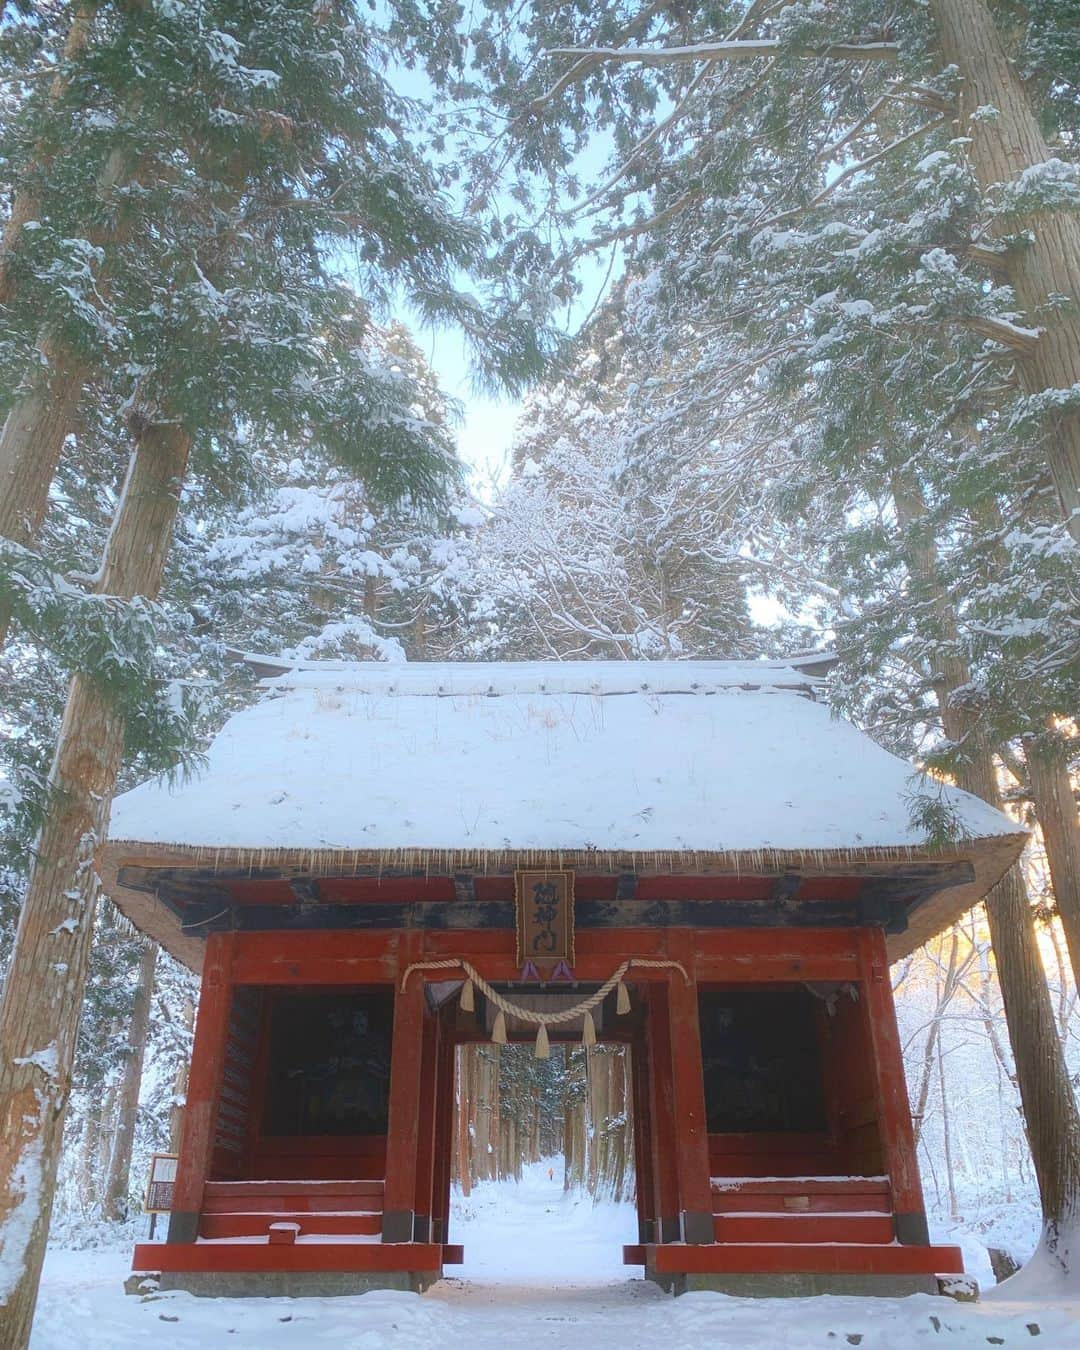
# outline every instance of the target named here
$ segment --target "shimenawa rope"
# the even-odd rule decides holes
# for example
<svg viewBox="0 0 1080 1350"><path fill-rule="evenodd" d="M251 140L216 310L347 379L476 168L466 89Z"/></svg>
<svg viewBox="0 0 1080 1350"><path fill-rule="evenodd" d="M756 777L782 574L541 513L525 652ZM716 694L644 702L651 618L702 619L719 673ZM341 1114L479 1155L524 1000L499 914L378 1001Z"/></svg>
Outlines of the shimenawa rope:
<svg viewBox="0 0 1080 1350"><path fill-rule="evenodd" d="M442 960L412 963L404 972L401 982L402 993L410 976L417 970L460 969L466 973L469 983L477 987L498 1010L492 1038L495 1043L506 1044L505 1015L538 1026L536 1056L545 1059L548 1054L547 1026L563 1024L582 1017L584 1021L583 1041L586 1045L595 1044L595 1030L590 1014L616 986L620 986L620 1013L629 1012L629 1006L621 982L631 966L650 968L676 968L688 984L690 978L681 963L667 959L631 958L624 960L601 986L585 999L571 1007L551 1012L543 1012L519 1006L503 996L464 958L451 958ZM461 1002L470 1011L472 1006L472 994L467 982Z"/></svg>

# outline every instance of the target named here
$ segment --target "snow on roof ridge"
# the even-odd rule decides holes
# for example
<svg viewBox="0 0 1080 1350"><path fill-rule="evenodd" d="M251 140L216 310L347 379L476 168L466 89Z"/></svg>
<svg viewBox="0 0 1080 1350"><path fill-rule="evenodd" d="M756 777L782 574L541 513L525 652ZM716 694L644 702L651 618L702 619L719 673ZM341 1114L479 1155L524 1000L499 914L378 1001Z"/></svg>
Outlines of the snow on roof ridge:
<svg viewBox="0 0 1080 1350"><path fill-rule="evenodd" d="M721 690L810 692L820 685L822 678L799 665L819 669L829 665L829 655L779 660L607 661L539 662L420 662L402 663L330 661L297 661L250 654L242 658L263 676L262 687L271 690L329 687L382 695L449 696L543 694L697 694Z"/></svg>

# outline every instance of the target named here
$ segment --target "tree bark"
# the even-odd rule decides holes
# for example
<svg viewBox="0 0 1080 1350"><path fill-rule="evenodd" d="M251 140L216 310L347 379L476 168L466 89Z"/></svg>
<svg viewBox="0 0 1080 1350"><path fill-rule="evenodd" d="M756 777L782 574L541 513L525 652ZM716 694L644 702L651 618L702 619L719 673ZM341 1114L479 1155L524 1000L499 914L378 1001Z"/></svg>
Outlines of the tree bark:
<svg viewBox="0 0 1080 1350"><path fill-rule="evenodd" d="M1041 829L1055 902L1067 943L1075 986L1080 991L1080 822L1067 759L1040 739L1027 740L1024 746L1033 805Z"/></svg>
<svg viewBox="0 0 1080 1350"><path fill-rule="evenodd" d="M174 1080L169 1116L169 1151L179 1155L184 1115L184 1104L186 1097L188 1079L189 1059L184 1055L178 1063ZM194 1028L194 1003L190 995L184 998L183 1021L189 1032Z"/></svg>
<svg viewBox="0 0 1080 1350"><path fill-rule="evenodd" d="M468 1198L471 1193L471 1183L469 1137L469 1106L468 1075L469 1069L468 1046L459 1046L455 1048L456 1062L456 1129L455 1154L458 1182L464 1197Z"/></svg>
<svg viewBox="0 0 1080 1350"><path fill-rule="evenodd" d="M1063 1054L1020 862L1015 864L986 898L986 909L1030 1150L1039 1187L1044 1223L1041 1247L1066 1274L1075 1274L1071 1248L1080 1220L1080 1118ZM906 549L908 566L923 602L931 606L941 628L941 641L931 659L934 690L945 735L962 750L955 776L959 786L999 809L1003 807L992 748L978 723L967 710L951 701L953 692L969 683L969 670L957 654L956 614L940 583L933 541L926 539ZM910 526L926 511L919 484L897 475L892 485L900 526Z"/></svg>
<svg viewBox="0 0 1080 1350"><path fill-rule="evenodd" d="M105 1192L104 1215L108 1220L119 1221L127 1218L132 1154L145 1055L150 1024L157 954L156 944L147 941L142 951L128 1034L123 1073L117 1104L116 1127Z"/></svg>
<svg viewBox="0 0 1080 1350"><path fill-rule="evenodd" d="M123 718L90 677L80 672L71 682L50 776L50 803L39 836L0 1009L0 1228L4 1241L4 1283L0 1290L0 1345L22 1350L28 1341L49 1224L97 897L94 853L105 836L123 750ZM98 592L123 598L157 597L191 441L177 424L150 424L136 442L125 486L105 549Z"/></svg>
<svg viewBox="0 0 1080 1350"><path fill-rule="evenodd" d="M49 492L64 441L71 428L85 379L85 369L43 355L45 365L41 373L15 401L0 431L0 536L26 545L33 540L45 516Z"/></svg>
<svg viewBox="0 0 1080 1350"><path fill-rule="evenodd" d="M0 536L26 546L34 542L44 520L51 488L66 438L72 432L83 391L92 373L87 363L56 345L47 329L38 338L39 365L27 377L0 429ZM121 179L128 158L123 150L112 151L99 179L99 190L103 195ZM11 615L0 603L0 649L5 645ZM4 245L0 245L0 305L4 292ZM104 241L99 232L94 242Z"/></svg>
<svg viewBox="0 0 1080 1350"><path fill-rule="evenodd" d="M971 138L970 155L974 172L984 188L1015 181L1021 174L1051 159L1030 95L1008 53L985 0L929 0L944 63L957 66L963 77L960 92L960 131ZM1031 231L1030 245L1011 251L1006 259L1008 274L1028 323L1043 330L1030 354L1018 360L1019 379L1026 394L1069 389L1080 381L1080 217L1064 209L1040 211L1015 222L1010 229ZM1066 521L1074 538L1080 541L1080 411L1062 415L1046 436L1047 460ZM995 117L973 116L977 109L996 108ZM1070 297L1064 305L1055 297Z"/></svg>
<svg viewBox="0 0 1080 1350"><path fill-rule="evenodd" d="M929 1097L932 1071L939 1040L942 1021L955 994L959 981L958 961L959 947L959 930L954 926L951 935L949 961L943 982L938 985L935 1010L927 1032L913 1118L914 1143L917 1149L921 1139Z"/></svg>
<svg viewBox="0 0 1080 1350"><path fill-rule="evenodd" d="M939 1031L936 1040L936 1056L942 1113L943 1147L949 1202L949 1213L951 1219L959 1218L952 1151L951 1124L947 1093L947 1085L941 1036Z"/></svg>
<svg viewBox="0 0 1080 1350"><path fill-rule="evenodd" d="M36 219L41 207L36 195L22 187L15 191L8 216L0 236L0 307L10 304L14 291L10 262L27 222ZM49 97L53 103L58 102L68 87L68 65L83 53L88 43L94 19L100 6L100 0L86 0L74 8L64 43L60 61L50 84Z"/></svg>

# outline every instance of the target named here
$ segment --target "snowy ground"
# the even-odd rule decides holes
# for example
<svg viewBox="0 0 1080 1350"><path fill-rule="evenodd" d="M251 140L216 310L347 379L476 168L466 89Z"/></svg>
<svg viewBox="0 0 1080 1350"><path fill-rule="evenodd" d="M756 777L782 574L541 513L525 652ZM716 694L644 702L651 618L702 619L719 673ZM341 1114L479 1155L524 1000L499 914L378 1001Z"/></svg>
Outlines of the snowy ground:
<svg viewBox="0 0 1080 1350"><path fill-rule="evenodd" d="M563 1195L558 1168L551 1180L544 1165L531 1168L521 1185L482 1186L457 1206L454 1240L465 1242L467 1264L422 1297L388 1292L335 1300L206 1300L175 1293L144 1300L122 1294L130 1250L50 1251L31 1350L125 1350L136 1345L201 1350L222 1346L264 1350L453 1350L501 1350L516 1342L535 1350L746 1350L844 1350L850 1344L866 1350L984 1350L987 1345L1053 1350L1080 1350L1080 1303L1040 1305L1010 1301L996 1291L976 1306L918 1295L904 1300L837 1298L805 1300L744 1300L703 1293L672 1300L639 1278L629 1278L619 1261L622 1242L635 1240L636 1225L630 1206L599 1205Z"/></svg>

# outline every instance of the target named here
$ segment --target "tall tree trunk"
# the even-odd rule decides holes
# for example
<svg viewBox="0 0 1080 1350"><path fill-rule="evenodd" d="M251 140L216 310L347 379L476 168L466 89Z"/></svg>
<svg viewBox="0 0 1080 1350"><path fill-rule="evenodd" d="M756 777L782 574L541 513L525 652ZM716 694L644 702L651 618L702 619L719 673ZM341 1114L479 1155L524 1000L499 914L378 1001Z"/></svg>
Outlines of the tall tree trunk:
<svg viewBox="0 0 1080 1350"><path fill-rule="evenodd" d="M0 536L26 545L35 538L46 512L49 492L64 441L71 429L83 386L85 370L43 353L43 368L16 399L0 431Z"/></svg>
<svg viewBox="0 0 1080 1350"><path fill-rule="evenodd" d="M184 1111L188 1080L189 1058L182 1056L177 1066L173 1087L169 1116L169 1151L175 1154L179 1153L183 1125ZM194 1000L189 996L185 996L183 1012L184 1025L190 1033L194 1026Z"/></svg>
<svg viewBox="0 0 1080 1350"><path fill-rule="evenodd" d="M960 133L971 138L970 157L977 178L986 187L1015 181L1021 174L1051 159L1029 92L1008 53L986 0L929 0L944 64L957 66L963 77L960 89ZM1007 261L1009 278L1029 324L1043 330L1031 353L1018 361L1020 382L1029 395L1048 390L1067 390L1080 382L1080 217L1066 208L1039 211L1010 224L1010 232L1030 231L1030 242L1010 252ZM1080 412L1064 414L1050 429L1046 440L1048 465L1072 536L1080 542ZM977 109L994 108L996 115L973 117ZM1063 305L1056 297L1070 297Z"/></svg>
<svg viewBox="0 0 1080 1350"><path fill-rule="evenodd" d="M932 1071L939 1040L942 1021L955 994L960 978L958 967L959 939L958 929L955 925L951 934L949 961L943 982L939 981L935 1009L927 1034L913 1116L914 1141L917 1148L921 1139L929 1097Z"/></svg>
<svg viewBox="0 0 1080 1350"><path fill-rule="evenodd" d="M86 1215L96 1203L100 1191L97 1172L97 1163L99 1143L102 1121L102 1104L100 1099L95 1101L93 1108L87 1111L79 1152L77 1191L82 1211Z"/></svg>
<svg viewBox="0 0 1080 1350"><path fill-rule="evenodd" d="M36 194L24 188L17 188L12 198L11 206L0 237L0 305L10 305L14 289L10 261L27 223L38 216L40 207ZM68 88L70 64L83 53L89 41L94 19L100 6L100 0L86 0L73 8L59 63L51 81L49 93L50 100L56 104Z"/></svg>
<svg viewBox="0 0 1080 1350"><path fill-rule="evenodd" d="M116 1129L105 1192L104 1214L107 1219L118 1221L127 1218L132 1152L150 1021L157 955L157 945L148 941L142 951L128 1032L122 1079L118 1096Z"/></svg>
<svg viewBox="0 0 1080 1350"><path fill-rule="evenodd" d="M948 1100L942 1041L940 1030L936 1042L936 1055L942 1114L943 1148L946 1170L950 1219L959 1218L952 1150L951 1124Z"/></svg>
<svg viewBox="0 0 1080 1350"><path fill-rule="evenodd" d="M563 1064L563 1073L561 1099L562 1117L562 1149L564 1160L563 1187L564 1191L571 1190L574 1165L574 1128L573 1105L570 1090L572 1059L570 1046L565 1044L562 1048Z"/></svg>
<svg viewBox="0 0 1080 1350"><path fill-rule="evenodd" d="M469 1064L468 1057L469 1046L459 1046L455 1048L456 1062L456 1127L455 1154L458 1183L465 1199L471 1194L471 1179L469 1137L469 1121L470 1117L468 1083Z"/></svg>
<svg viewBox="0 0 1080 1350"><path fill-rule="evenodd" d="M1063 752L1040 737L1027 740L1024 746L1032 800L1042 833L1054 896L1069 952L1075 987L1080 991L1080 823L1067 760Z"/></svg>
<svg viewBox="0 0 1080 1350"><path fill-rule="evenodd" d="M0 1290L0 1345L16 1350L27 1346L47 1235L97 899L94 853L105 837L123 750L123 718L88 675L79 673L72 679L50 774L50 801L38 840L0 1009L0 1232L3 1238L4 1283ZM105 550L98 591L123 598L158 595L191 441L177 424L150 424L138 440Z"/></svg>
<svg viewBox="0 0 1080 1350"><path fill-rule="evenodd" d="M1040 1192L1044 1224L1040 1247L1064 1273L1075 1279L1080 1254L1071 1251L1080 1235L1080 1118L1062 1050L1022 870L1017 862L986 897L986 909L1030 1150ZM940 584L933 541L925 537L907 548L907 561L920 598L934 610L943 638L931 657L935 693L945 735L962 750L956 773L957 784L1000 810L1003 806L992 750L980 725L965 708L953 702L953 692L969 683L969 670L956 654L958 628L951 602ZM926 512L918 483L896 476L892 487L900 526L911 527Z"/></svg>
<svg viewBox="0 0 1080 1350"><path fill-rule="evenodd" d="M59 347L47 328L38 338L39 363L27 376L0 429L0 537L28 547L34 542L44 520L51 488L66 438L74 429L78 408L91 371L88 362ZM110 155L97 183L103 196L119 181L129 160L125 151L117 148ZM4 647L11 618L6 606L0 602L0 648ZM0 298L4 289L3 250L0 246ZM92 238L99 244L105 235L100 231Z"/></svg>

